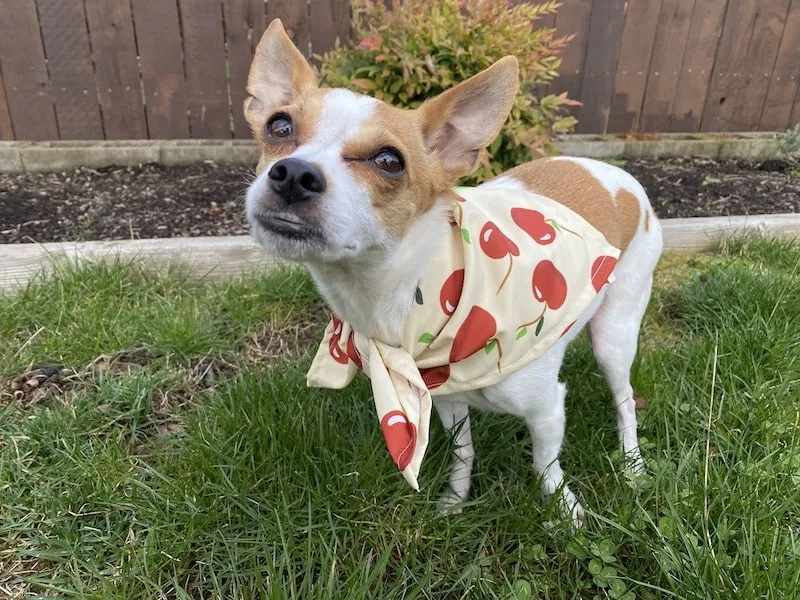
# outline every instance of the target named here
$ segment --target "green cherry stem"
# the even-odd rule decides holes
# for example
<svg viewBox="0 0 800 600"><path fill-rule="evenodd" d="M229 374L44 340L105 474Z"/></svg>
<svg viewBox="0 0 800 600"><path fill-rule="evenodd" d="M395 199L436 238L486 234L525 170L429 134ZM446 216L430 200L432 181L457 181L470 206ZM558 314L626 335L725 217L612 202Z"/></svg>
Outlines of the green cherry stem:
<svg viewBox="0 0 800 600"><path fill-rule="evenodd" d="M555 224L556 225L558 229L568 232L576 236L580 239L583 239L581 235L574 231L570 229L565 227L559 223L558 223L553 219L546 219L546 222L551 224Z"/></svg>
<svg viewBox="0 0 800 600"><path fill-rule="evenodd" d="M523 328L528 327L535 324L541 320L544 316L546 312L547 308L547 305L545 304L542 311L540 315L533 320L529 322L523 324L517 327L517 331L518 331Z"/></svg>

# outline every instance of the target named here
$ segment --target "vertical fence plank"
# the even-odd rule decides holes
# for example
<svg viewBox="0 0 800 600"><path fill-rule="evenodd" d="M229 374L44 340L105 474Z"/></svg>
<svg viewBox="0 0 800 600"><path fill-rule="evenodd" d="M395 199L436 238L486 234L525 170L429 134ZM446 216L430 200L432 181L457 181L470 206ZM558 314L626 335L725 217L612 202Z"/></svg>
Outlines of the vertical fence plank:
<svg viewBox="0 0 800 600"><path fill-rule="evenodd" d="M0 72L0 141L9 141L14 140L14 134L9 107L7 102L4 82L2 76L2 72Z"/></svg>
<svg viewBox="0 0 800 600"><path fill-rule="evenodd" d="M581 98L582 106L577 129L579 133L605 133L616 74L622 30L624 21L626 4L625 0L601 0L594 3L591 16Z"/></svg>
<svg viewBox="0 0 800 600"><path fill-rule="evenodd" d="M681 68L676 87L668 129L672 132L695 132L699 130L714 64L715 57L722 33L723 22L728 0L696 0L692 16Z"/></svg>
<svg viewBox="0 0 800 600"><path fill-rule="evenodd" d="M350 11L349 0L313 0L310 5L310 28L311 50L312 54L321 55L333 48L337 38L342 42L346 42L350 35Z"/></svg>
<svg viewBox="0 0 800 600"><path fill-rule="evenodd" d="M39 29L35 5L29 0L3 0L3 8L0 12L0 69L4 80L7 100L16 138L20 140L45 140L58 138L58 131L49 86L47 71Z"/></svg>
<svg viewBox="0 0 800 600"><path fill-rule="evenodd" d="M650 72L645 93L641 122L642 130L663 132L670 128L670 118L673 108L676 90L681 71L695 4L695 0L664 0L661 12L658 19L659 24L649 70ZM706 0L696 0L702 2Z"/></svg>
<svg viewBox="0 0 800 600"><path fill-rule="evenodd" d="M191 134L193 138L231 138L230 112L228 104L224 38L222 22L222 8L220 0L179 0L182 28L187 89L187 102Z"/></svg>
<svg viewBox="0 0 800 600"><path fill-rule="evenodd" d="M656 30L660 23L658 18L662 4L661 0L630 0L622 36L619 61L608 123L608 132L623 132L637 129L648 77Z"/></svg>
<svg viewBox="0 0 800 600"><path fill-rule="evenodd" d="M750 130L757 127L767 94L769 78L774 65L788 7L788 0L731 0L726 17L716 63L705 105L701 128L705 131L721 131Z"/></svg>
<svg viewBox="0 0 800 600"><path fill-rule="evenodd" d="M308 57L310 53L310 28L308 2L304 0L269 0L267 7L267 23L276 18L280 18L287 33L304 55Z"/></svg>
<svg viewBox="0 0 800 600"><path fill-rule="evenodd" d="M550 86L555 93L567 92L568 96L576 101L580 99L584 76L584 66L592 4L592 0L565 0L556 15L556 36L563 36L574 35L573 39L568 43L561 53L562 62L559 70L559 75ZM569 107L569 113L577 117L581 111L580 107Z"/></svg>
<svg viewBox="0 0 800 600"><path fill-rule="evenodd" d="M772 74L764 107L759 124L760 130L782 130L791 125L790 121L794 100L800 88L800 0L792 0L774 68Z"/></svg>
<svg viewBox="0 0 800 600"><path fill-rule="evenodd" d="M231 106L233 117L234 134L236 138L249 138L250 130L243 113L243 105L246 95L247 78L254 51L265 29L265 8L263 0L224 0L225 22L225 35L227 50Z"/></svg>
<svg viewBox="0 0 800 600"><path fill-rule="evenodd" d="M186 103L186 93L182 54L180 29L176 2L171 0L131 0L133 11L136 38L139 54L141 74L150 139L189 138L189 132Z"/></svg>
<svg viewBox="0 0 800 600"><path fill-rule="evenodd" d="M147 138L147 128L142 98L132 17L129 3L116 0L91 0L85 3L95 70L98 97L102 111L106 139L136 139Z"/></svg>
<svg viewBox="0 0 800 600"><path fill-rule="evenodd" d="M41 32L48 63L60 135L62 139L103 139L104 135L91 56L89 40L82 0L38 0Z"/></svg>

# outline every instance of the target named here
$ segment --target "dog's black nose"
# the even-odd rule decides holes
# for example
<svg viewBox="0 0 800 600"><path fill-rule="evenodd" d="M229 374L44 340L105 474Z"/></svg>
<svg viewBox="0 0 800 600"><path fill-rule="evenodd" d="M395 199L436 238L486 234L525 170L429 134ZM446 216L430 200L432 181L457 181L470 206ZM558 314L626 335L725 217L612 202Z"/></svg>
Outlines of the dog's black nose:
<svg viewBox="0 0 800 600"><path fill-rule="evenodd" d="M275 163L268 172L271 188L281 196L289 204L310 199L324 192L326 188L325 178L321 170L310 162L295 158L286 158Z"/></svg>

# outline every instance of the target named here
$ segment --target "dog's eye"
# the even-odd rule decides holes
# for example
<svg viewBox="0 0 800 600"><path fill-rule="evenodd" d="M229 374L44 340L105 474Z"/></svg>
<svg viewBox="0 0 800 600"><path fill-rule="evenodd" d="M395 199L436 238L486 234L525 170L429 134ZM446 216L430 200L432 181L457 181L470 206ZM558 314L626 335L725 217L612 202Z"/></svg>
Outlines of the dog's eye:
<svg viewBox="0 0 800 600"><path fill-rule="evenodd" d="M290 137L293 132L293 127L291 117L283 113L278 113L271 118L267 124L266 129L268 136L275 138L284 139Z"/></svg>
<svg viewBox="0 0 800 600"><path fill-rule="evenodd" d="M374 156L372 160L376 167L387 174L392 175L401 175L404 171L404 162L402 157L397 151L390 149L382 149Z"/></svg>

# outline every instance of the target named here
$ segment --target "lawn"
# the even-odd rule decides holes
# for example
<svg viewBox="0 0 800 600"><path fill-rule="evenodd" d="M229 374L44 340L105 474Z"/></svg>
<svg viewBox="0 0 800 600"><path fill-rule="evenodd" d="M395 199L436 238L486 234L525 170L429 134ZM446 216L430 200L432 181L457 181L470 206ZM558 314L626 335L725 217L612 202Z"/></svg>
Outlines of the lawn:
<svg viewBox="0 0 800 600"><path fill-rule="evenodd" d="M410 490L387 456L371 404L368 380L361 376L345 391L308 390L303 376L323 327L324 311L307 275L294 270L221 286L193 281L178 275L148 276L135 264L66 269L11 298L0 297L0 596L122 599L249 598L795 598L800 592L800 440L800 247L772 241L740 240L707 257L664 256L632 380L648 407L638 415L649 476L633 481L622 474L609 393L582 337L569 350L562 376L569 385L567 438L562 460L573 490L582 497L588 514L585 528L574 535L559 518L556 505L543 501L529 463L530 442L523 422L506 416L475 414L473 426L477 456L472 500L463 514L441 518L435 514L436 499L446 480L451 444L437 422L418 493Z"/></svg>

